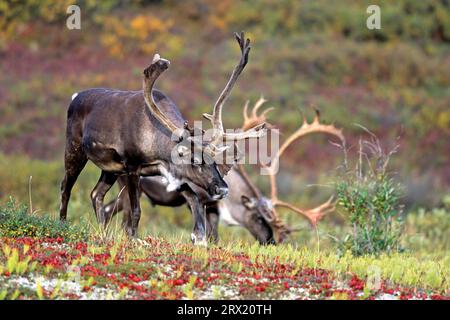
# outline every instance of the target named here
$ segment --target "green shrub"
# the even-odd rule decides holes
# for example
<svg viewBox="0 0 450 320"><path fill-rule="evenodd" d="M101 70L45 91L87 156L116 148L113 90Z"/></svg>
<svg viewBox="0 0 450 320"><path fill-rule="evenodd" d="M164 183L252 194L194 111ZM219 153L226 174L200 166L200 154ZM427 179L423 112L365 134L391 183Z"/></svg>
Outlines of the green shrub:
<svg viewBox="0 0 450 320"><path fill-rule="evenodd" d="M17 238L22 237L55 238L60 237L67 241L77 241L86 240L88 236L87 228L76 225L61 222L46 216L39 216L27 213L27 207L23 205L17 205L14 200L11 198L4 206L0 206L0 236Z"/></svg>
<svg viewBox="0 0 450 320"><path fill-rule="evenodd" d="M402 206L399 201L400 195L400 187L386 171L391 156L397 148L387 154L383 152L378 140L370 131L371 141L360 140L357 160L354 169L350 169L347 156L344 165L344 173L336 184L338 203L344 210L348 221L351 225L351 230L340 242L342 252L349 250L355 255L373 254L377 255L383 252L391 253L401 250L400 241L402 222Z"/></svg>
<svg viewBox="0 0 450 320"><path fill-rule="evenodd" d="M440 208L433 208L429 210L422 208L417 209L417 211L409 212L405 220L405 230L408 236L404 239L409 248L419 251L425 250L432 251L438 251L436 250L447 252L450 250L450 205L445 206L445 198L444 201L444 206Z"/></svg>

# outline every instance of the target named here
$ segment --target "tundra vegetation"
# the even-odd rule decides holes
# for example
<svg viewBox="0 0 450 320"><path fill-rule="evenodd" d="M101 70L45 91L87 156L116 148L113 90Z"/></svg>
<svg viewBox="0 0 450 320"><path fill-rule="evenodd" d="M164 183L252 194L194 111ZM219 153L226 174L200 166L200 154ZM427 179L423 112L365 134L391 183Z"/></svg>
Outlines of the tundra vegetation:
<svg viewBox="0 0 450 320"><path fill-rule="evenodd" d="M367 2L349 0L330 5L329 1L219 1L195 0L191 2L134 0L125 6L123 1L80 1L82 13L81 30L65 29L66 9L73 1L29 0L17 2L0 1L0 299L223 299L227 298L286 299L448 299L450 295L450 172L448 164L450 144L450 9L448 1L378 1L382 13L381 30L365 29ZM59 185L64 172L63 160L66 112L72 94L94 86L135 90L141 88L142 72L156 51L174 63L157 87L168 93L189 121L209 110L239 54L229 35L243 29L252 41L252 56L228 102L223 124L227 127L240 127L242 107L247 100L256 101L263 94L277 111L266 116L281 129L283 139L299 127L299 106L309 120L313 117L313 107L320 110L324 122L343 129L347 148L329 145L327 135L309 136L285 151L277 178L277 195L299 208L309 208L335 194L336 210L322 218L315 228L297 213L282 209L277 212L284 224L293 230L282 245L260 246L246 229L219 227L220 241L205 248L192 247L190 240L192 218L187 208L153 207L143 200L139 239L130 242L122 232L120 219L114 218L106 231L99 227L92 209L89 193L98 180L99 169L89 162L76 183L69 206L68 224L58 223ZM272 194L270 180L247 167L251 180L267 195ZM119 191L116 186L104 200L114 201Z"/></svg>

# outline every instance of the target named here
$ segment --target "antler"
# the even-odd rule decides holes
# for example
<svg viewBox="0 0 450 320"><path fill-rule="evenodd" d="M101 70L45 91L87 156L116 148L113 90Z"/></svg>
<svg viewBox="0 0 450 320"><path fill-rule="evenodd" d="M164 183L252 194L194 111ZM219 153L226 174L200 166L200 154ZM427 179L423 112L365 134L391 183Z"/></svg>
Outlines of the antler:
<svg viewBox="0 0 450 320"><path fill-rule="evenodd" d="M164 71L168 69L171 61L161 58L159 54L155 54L152 61L151 65L144 70L143 89L144 98L147 105L153 115L168 129L174 134L177 134L177 132L180 128L174 124L171 120L167 118L154 101L152 92L154 84L156 80Z"/></svg>
<svg viewBox="0 0 450 320"><path fill-rule="evenodd" d="M319 221L328 213L333 212L335 208L334 196L331 196L327 201L313 209L306 210L296 207L289 203L276 199L274 203L273 199L271 203L275 206L285 207L306 217L313 226L316 226Z"/></svg>
<svg viewBox="0 0 450 320"><path fill-rule="evenodd" d="M228 82L215 104L212 115L204 114L203 116L211 121L213 128L213 135L211 141L205 145L198 138L193 137L194 129L189 127L187 123L184 124L184 128L180 128L164 115L155 102L152 94L153 86L156 80L168 67L170 62L157 54L156 53L150 66L144 70L143 90L146 104L154 116L173 134L181 138L182 129L190 130L191 136L187 138L196 146L214 158L216 154L223 152L229 147L223 143L223 138L234 141L250 138L258 138L266 134L265 123L261 123L243 132L233 133L225 133L222 121L222 114L223 106L239 76L248 62L248 56L250 49L250 40L244 38L244 34L242 31L240 35L234 33L241 50L241 58L238 64L234 69Z"/></svg>
<svg viewBox="0 0 450 320"><path fill-rule="evenodd" d="M212 146L222 144L223 137L230 140L241 140L249 138L257 138L262 136L266 133L265 128L265 124L263 123L249 129L243 132L237 133L225 133L223 128L222 115L223 107L231 92L231 91L239 76L245 67L248 61L248 56L250 49L250 39L245 39L244 34L242 31L240 35L235 32L235 37L241 49L241 59L234 69L230 78L224 89L220 95L214 106L213 113L212 115L208 114L202 114L205 118L211 121L213 128L213 135L211 141Z"/></svg>
<svg viewBox="0 0 450 320"><path fill-rule="evenodd" d="M274 225L278 230L280 241L284 240L293 230L288 227L280 220L275 207L282 207L287 208L306 217L312 226L316 227L319 220L321 220L324 215L335 210L335 204L333 196L324 203L310 210L305 210L297 207L289 203L280 200L278 197L275 168L278 168L279 160L286 149L296 140L308 134L320 132L330 134L339 138L344 145L345 139L340 129L338 129L333 125L325 125L320 122L320 114L318 110L317 111L313 121L309 124L302 113L303 121L302 126L298 129L290 136L286 140L279 149L276 157L268 169L271 187L271 200L273 207L274 221Z"/></svg>

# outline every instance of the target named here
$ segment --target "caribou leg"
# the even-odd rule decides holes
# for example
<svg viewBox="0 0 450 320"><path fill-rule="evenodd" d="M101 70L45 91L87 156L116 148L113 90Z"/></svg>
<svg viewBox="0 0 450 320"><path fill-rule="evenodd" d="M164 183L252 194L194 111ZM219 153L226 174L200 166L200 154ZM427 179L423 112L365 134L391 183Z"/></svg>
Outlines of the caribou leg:
<svg viewBox="0 0 450 320"><path fill-rule="evenodd" d="M117 199L111 201L107 204L104 207L104 219L105 225L108 225L112 219L117 213L123 211L121 210L126 210L127 206L129 208L128 194L121 194L121 195L117 197ZM126 189L122 191L124 192L128 192ZM127 202L128 206L124 203Z"/></svg>
<svg viewBox="0 0 450 320"><path fill-rule="evenodd" d="M141 214L140 201L140 194L139 187L140 175L133 173L127 175L127 185L129 200L130 200L131 214L128 214L125 212L124 218L128 215L127 219L128 220L126 230L129 236L133 237L137 237L137 231L140 218Z"/></svg>
<svg viewBox="0 0 450 320"><path fill-rule="evenodd" d="M207 205L206 208L207 233L208 239L214 243L215 244L217 244L219 239L218 232L219 216L217 208L217 205Z"/></svg>
<svg viewBox="0 0 450 320"><path fill-rule="evenodd" d="M107 225L115 215L123 210L127 211L131 210L129 201L128 192L126 188L126 177L120 176L117 181L118 183L120 192L117 198L104 206L104 210L105 224ZM126 223L127 219L123 219L124 223Z"/></svg>
<svg viewBox="0 0 450 320"><path fill-rule="evenodd" d="M98 182L94 188L91 193L91 198L93 206L95 211L96 217L98 222L102 224L106 227L105 211L104 206L104 198L105 194L109 191L116 181L117 179L117 175L113 173L102 171L101 175Z"/></svg>
<svg viewBox="0 0 450 320"><path fill-rule="evenodd" d="M67 209L69 200L71 195L71 191L79 175L85 166L87 162L87 157L85 153L81 151L81 145L75 146L72 141L68 141L66 145L65 158L65 176L61 184L61 193L60 216L60 220L65 222L67 215Z"/></svg>
<svg viewBox="0 0 450 320"><path fill-rule="evenodd" d="M119 177L119 183L120 189L122 193L118 197L117 199L112 201L105 206L105 225L109 224L113 217L118 213L122 211L123 212L122 219L122 226L125 232L131 237L132 231L131 213L132 211L131 206L129 198L128 191L126 187L124 188Z"/></svg>
<svg viewBox="0 0 450 320"><path fill-rule="evenodd" d="M194 224L193 231L191 235L191 238L194 245L200 245L205 246L207 245L205 221L206 219L205 212L204 208L202 204L194 193L190 191L185 190L180 192L185 199L193 215L194 220Z"/></svg>

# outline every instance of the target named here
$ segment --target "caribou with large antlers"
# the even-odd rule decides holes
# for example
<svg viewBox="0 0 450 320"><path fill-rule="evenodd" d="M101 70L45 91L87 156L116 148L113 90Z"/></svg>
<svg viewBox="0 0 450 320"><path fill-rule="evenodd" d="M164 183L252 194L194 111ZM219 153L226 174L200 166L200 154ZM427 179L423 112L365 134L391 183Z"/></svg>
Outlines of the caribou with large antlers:
<svg viewBox="0 0 450 320"><path fill-rule="evenodd" d="M72 187L89 159L102 170L101 176L91 195L92 201L97 219L102 224L106 220L103 201L105 196L120 175L125 177L131 209L131 213L124 225L129 236L136 236L141 213L139 201L139 180L141 176L163 176L169 183L168 190L179 190L185 192L191 192L187 186L195 185L207 191L208 195L217 201L227 195L228 189L214 158L226 149L222 140L230 139L237 140L262 136L266 132L262 126L238 133L225 134L222 123L222 113L223 107L238 77L247 63L250 47L249 39L245 40L243 33L235 35L241 50L241 59L233 71L229 81L214 106L212 116L206 116L213 124L213 135L209 142L202 141L203 136L195 136L195 130L188 126L175 104L163 93L153 88L154 84L160 75L168 68L170 63L156 54L150 66L144 70L143 91L123 91L107 89L91 89L78 93L73 99L68 108L65 157L65 176L61 184L61 196L60 219L65 221L67 214L67 207ZM205 243L206 239L203 210L198 201L192 204L198 208L194 212L194 228L192 236L194 243ZM183 163L174 164L174 153ZM227 172L228 166L220 164L222 173Z"/></svg>
<svg viewBox="0 0 450 320"><path fill-rule="evenodd" d="M191 211L196 210L192 203L198 199L202 202L201 206L205 207L207 220L209 237L216 243L218 239L218 219L229 225L238 225L245 228L262 244L275 243L273 230L266 218L272 216L268 205L261 196L261 192L251 181L241 165L234 165L224 179L230 187L228 197L221 201L214 201L198 187L192 186L194 193L174 191L167 191L168 181L163 177L142 177L140 183L140 189L150 200L153 205L176 207L187 204ZM126 191L125 179L121 177L118 181L121 191L117 199L112 201L104 207L108 223L115 214L123 210L125 222L131 211L130 204ZM256 103L250 115L247 114L248 101L244 113L244 123L242 127L243 133L251 128L258 127L265 123L269 126L265 116L272 108L267 109L258 116L257 111L265 101L262 97Z"/></svg>
<svg viewBox="0 0 450 320"><path fill-rule="evenodd" d="M205 198L203 206L206 206L207 219L209 226L209 234L213 240L218 241L218 225L219 219L229 225L239 225L245 228L262 244L275 243L275 231L278 235L278 241L283 242L294 230L284 224L280 218L276 209L281 207L289 209L307 218L311 225L315 227L325 214L334 211L333 197L315 208L307 210L299 208L278 198L275 169L281 157L289 146L300 138L312 133L326 133L336 137L343 143L345 142L342 132L333 125L325 125L320 123L318 111L312 123L308 123L303 115L303 124L292 135L287 138L278 151L277 156L268 169L271 187L271 198L265 197L261 191L251 180L242 165L234 165L225 179L230 188L228 197L222 200L213 202ZM187 203L191 207L189 197L177 192L165 192L166 180L160 177L141 178L141 191L148 196L153 205L158 205L174 207ZM268 108L258 116L258 110L266 100L260 98L249 115L248 110L248 101L245 106L243 115L244 119L243 130L265 123L269 126L265 115L274 108ZM124 218L129 214L129 202L122 192L119 198L109 203L105 209L110 216L124 209Z"/></svg>

